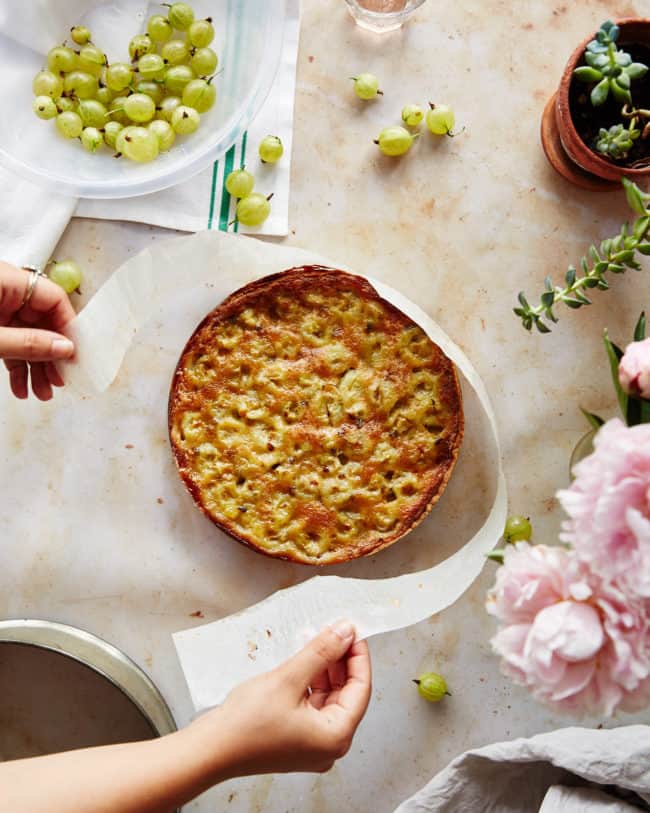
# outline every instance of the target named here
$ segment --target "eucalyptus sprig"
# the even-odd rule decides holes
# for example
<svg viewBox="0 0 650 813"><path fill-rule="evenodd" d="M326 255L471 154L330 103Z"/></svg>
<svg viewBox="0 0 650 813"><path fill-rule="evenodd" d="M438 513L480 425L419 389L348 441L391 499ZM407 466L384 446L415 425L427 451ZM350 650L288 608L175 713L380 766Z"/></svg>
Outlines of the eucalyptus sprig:
<svg viewBox="0 0 650 813"><path fill-rule="evenodd" d="M632 182L623 177L622 181L628 202L633 211L639 216L630 228L626 222L615 237L604 239L598 248L592 244L587 255L581 258L580 264L581 276L573 265L569 266L564 279L564 286L554 285L550 276L546 277L538 306L531 306L523 292L518 293L519 307L514 308L514 313L521 318L523 326L530 331L535 326L540 333L550 333L548 322L558 322L553 308L560 303L574 310L592 303L584 292L589 289L606 290L610 287L605 275L624 273L627 269L642 270L636 258L637 253L650 256L650 194L644 193Z"/></svg>

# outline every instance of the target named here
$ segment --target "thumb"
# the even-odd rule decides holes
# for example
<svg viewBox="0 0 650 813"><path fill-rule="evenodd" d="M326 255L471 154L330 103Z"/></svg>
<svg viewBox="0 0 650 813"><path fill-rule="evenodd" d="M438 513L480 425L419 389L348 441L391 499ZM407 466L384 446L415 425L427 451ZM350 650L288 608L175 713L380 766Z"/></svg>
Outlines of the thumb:
<svg viewBox="0 0 650 813"><path fill-rule="evenodd" d="M70 358L74 353L74 344L64 336L56 332L31 328L0 327L0 358L13 360L17 359L29 361L56 361Z"/></svg>
<svg viewBox="0 0 650 813"><path fill-rule="evenodd" d="M302 694L307 687L318 675L327 670L328 666L334 664L344 656L354 641L355 637L355 629L349 621L340 621L335 624L322 630L317 637L286 663L285 669L289 671L299 693Z"/></svg>

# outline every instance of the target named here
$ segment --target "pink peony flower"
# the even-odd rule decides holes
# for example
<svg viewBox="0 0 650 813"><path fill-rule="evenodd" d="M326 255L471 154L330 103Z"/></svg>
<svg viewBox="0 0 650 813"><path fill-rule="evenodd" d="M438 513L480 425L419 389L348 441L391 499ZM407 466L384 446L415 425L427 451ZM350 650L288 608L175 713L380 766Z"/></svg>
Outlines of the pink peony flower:
<svg viewBox="0 0 650 813"><path fill-rule="evenodd" d="M588 569L574 551L521 542L506 548L504 565L497 571L496 584L488 593L487 609L502 624L491 645L502 658L502 671L517 683L528 688L535 697L558 710L580 715L590 713L611 715L618 707L629 712L650 703L650 605L641 599L630 599L615 582L605 582Z"/></svg>
<svg viewBox="0 0 650 813"><path fill-rule="evenodd" d="M558 492L558 497L569 517L564 523L560 539L573 547L582 561L586 563L604 580L616 580L622 589L645 598L650 598L650 423L627 427L620 419L614 419L602 426L595 438L595 452L574 467L575 480L568 489Z"/></svg>
<svg viewBox="0 0 650 813"><path fill-rule="evenodd" d="M650 337L641 341L635 342L628 345L619 364L618 375L620 384L624 391L628 394L650 400Z"/></svg>

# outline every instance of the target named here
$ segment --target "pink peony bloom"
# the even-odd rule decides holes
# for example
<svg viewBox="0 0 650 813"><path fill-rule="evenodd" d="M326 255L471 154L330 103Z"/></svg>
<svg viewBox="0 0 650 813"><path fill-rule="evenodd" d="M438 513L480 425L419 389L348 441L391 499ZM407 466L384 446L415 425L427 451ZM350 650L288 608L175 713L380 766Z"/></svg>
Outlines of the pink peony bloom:
<svg viewBox="0 0 650 813"><path fill-rule="evenodd" d="M496 584L488 594L487 610L502 623L491 644L502 659L502 671L517 683L528 688L535 697L558 710L579 715L589 713L610 715L618 708L629 711L643 707L650 702L650 606L641 599L629 599L615 582L605 582L591 572L574 551L541 545L533 546L523 542L506 548L504 565L497 571Z"/></svg>
<svg viewBox="0 0 650 813"><path fill-rule="evenodd" d="M616 580L621 588L641 597L650 598L650 423L627 427L620 419L615 419L602 426L595 438L595 452L574 467L575 480L568 489L558 492L558 497L569 517L564 523L560 539L574 548L580 558L604 580Z"/></svg>
<svg viewBox="0 0 650 813"><path fill-rule="evenodd" d="M635 342L628 345L619 364L618 375L620 384L624 391L628 394L650 400L650 337L641 341Z"/></svg>

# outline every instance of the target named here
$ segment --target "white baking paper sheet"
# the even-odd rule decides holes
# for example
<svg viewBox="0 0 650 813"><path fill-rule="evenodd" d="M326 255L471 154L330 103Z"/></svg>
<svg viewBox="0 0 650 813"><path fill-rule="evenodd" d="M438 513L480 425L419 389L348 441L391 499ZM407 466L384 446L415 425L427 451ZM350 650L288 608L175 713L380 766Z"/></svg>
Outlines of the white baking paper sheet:
<svg viewBox="0 0 650 813"><path fill-rule="evenodd" d="M267 598L237 613L175 634L174 640L195 708L199 711L221 702L234 684L275 666L298 650L311 634L339 618L349 618L362 638L414 624L442 610L457 600L481 572L486 554L500 538L506 517L507 499L495 419L485 386L466 356L430 317L399 292L369 277L378 292L416 321L456 364L463 377L467 419L466 438L457 469L441 502L419 528L387 552L325 572L344 572L362 576L314 575L310 568L293 566L250 553L242 577L271 587ZM138 355L141 370L149 353L155 353L158 341L162 355L178 354L200 318L232 291L257 278L300 264L332 265L357 273L361 272L304 251L225 234L208 232L155 245L125 263L105 284L71 325L70 334L79 348L77 362L65 368L66 381L78 390L89 392L107 389L118 375L112 389L128 387L138 374L127 354L139 330L148 323L130 355ZM481 489L490 495L491 505L479 530L466 513L476 513L476 482L490 481ZM151 403L149 420L165 421L166 403ZM214 534L214 545L237 545L217 529L203 527L204 533ZM283 566L292 586L279 590ZM469 527L475 531L464 545L461 535ZM439 554L437 563L426 567L434 550ZM183 503L183 512L192 510L190 496ZM215 582L215 603L224 585ZM128 364L117 376L126 355ZM368 578L387 573L387 578Z"/></svg>

